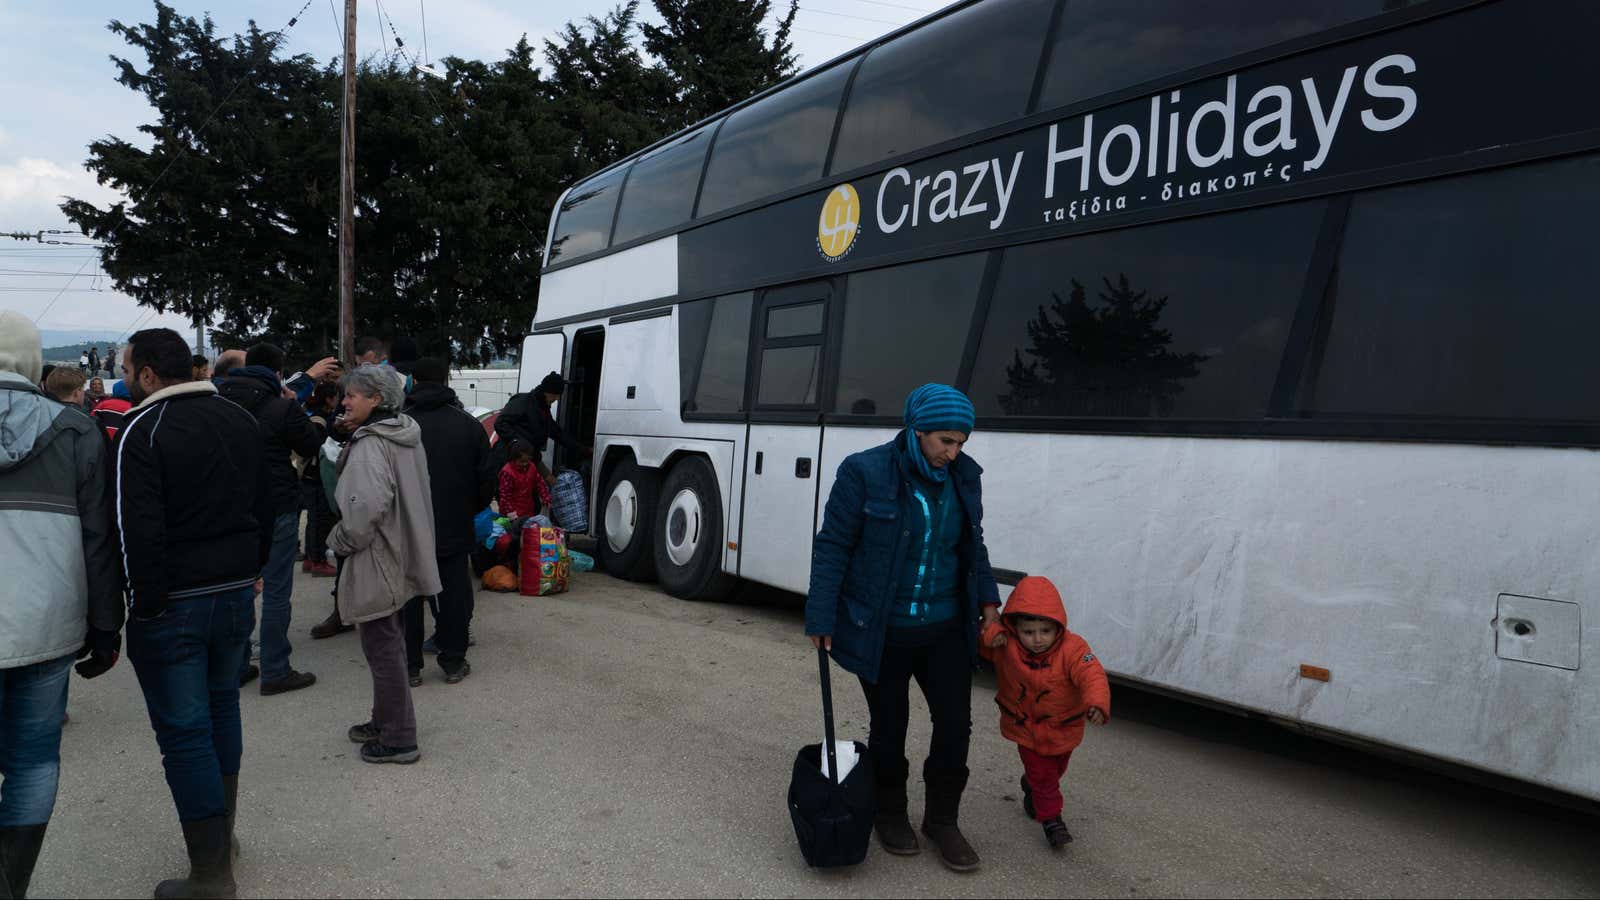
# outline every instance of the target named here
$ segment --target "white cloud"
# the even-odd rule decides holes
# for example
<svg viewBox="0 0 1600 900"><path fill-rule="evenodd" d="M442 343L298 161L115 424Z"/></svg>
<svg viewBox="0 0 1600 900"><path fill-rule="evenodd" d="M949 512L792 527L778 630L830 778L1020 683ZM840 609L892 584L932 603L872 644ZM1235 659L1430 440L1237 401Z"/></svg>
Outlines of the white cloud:
<svg viewBox="0 0 1600 900"><path fill-rule="evenodd" d="M24 157L13 162L0 164L0 209L5 210L5 221L0 225L8 229L29 230L70 227L69 222L59 209L59 204L68 196L104 205L115 201L119 196L118 192L100 185L88 171L78 166L65 166L47 159Z"/></svg>

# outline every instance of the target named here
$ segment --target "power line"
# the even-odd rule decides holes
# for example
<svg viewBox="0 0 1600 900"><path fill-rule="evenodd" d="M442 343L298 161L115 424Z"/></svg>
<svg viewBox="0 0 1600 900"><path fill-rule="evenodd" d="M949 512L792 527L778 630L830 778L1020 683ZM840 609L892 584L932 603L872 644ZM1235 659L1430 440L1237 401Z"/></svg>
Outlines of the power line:
<svg viewBox="0 0 1600 900"><path fill-rule="evenodd" d="M875 18L821 9L809 6L798 6L799 11L834 16L849 19L901 27L908 23L898 21Z"/></svg>
<svg viewBox="0 0 1600 900"><path fill-rule="evenodd" d="M906 10L926 14L938 11L935 9L931 9L889 2L885 0L856 0L856 2L868 3L873 5Z"/></svg>
<svg viewBox="0 0 1600 900"><path fill-rule="evenodd" d="M246 79L250 77L261 60L262 55L260 51L228 92L201 124L192 132L197 136L205 130L243 84ZM312 0L306 0L298 12L288 20L287 25L270 36L274 39L264 44L263 50L269 53L277 48L277 41L296 25L300 16L309 8ZM144 193L147 197L180 160L188 154L188 146L180 144L176 153L153 181L145 187ZM70 285L87 265L90 259L85 259L79 270L33 320L37 324L42 318L68 290ZM129 221L125 212L118 221L106 234L104 241L108 241Z"/></svg>

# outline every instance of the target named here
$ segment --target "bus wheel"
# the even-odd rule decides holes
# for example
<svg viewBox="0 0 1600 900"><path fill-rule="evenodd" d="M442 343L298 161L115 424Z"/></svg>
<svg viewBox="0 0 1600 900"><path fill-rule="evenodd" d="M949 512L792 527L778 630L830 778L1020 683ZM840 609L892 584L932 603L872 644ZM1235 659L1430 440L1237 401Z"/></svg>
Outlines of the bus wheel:
<svg viewBox="0 0 1600 900"><path fill-rule="evenodd" d="M724 536L721 501L714 470L703 457L688 457L671 469L663 485L655 525L654 560L660 586L670 594L684 599L703 600L720 599L728 594L735 580L721 571Z"/></svg>
<svg viewBox="0 0 1600 900"><path fill-rule="evenodd" d="M654 575L654 556L651 550L655 511L659 490L659 476L656 471L639 466L632 458L622 461L613 469L602 495L598 552L606 571L619 577L639 581L650 580Z"/></svg>

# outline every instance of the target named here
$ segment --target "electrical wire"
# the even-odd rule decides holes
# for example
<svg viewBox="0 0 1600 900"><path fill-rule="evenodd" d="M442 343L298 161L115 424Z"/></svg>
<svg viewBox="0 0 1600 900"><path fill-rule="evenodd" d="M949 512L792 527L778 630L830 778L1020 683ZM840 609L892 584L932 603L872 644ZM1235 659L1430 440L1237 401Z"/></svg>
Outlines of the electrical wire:
<svg viewBox="0 0 1600 900"><path fill-rule="evenodd" d="M259 53L223 98L212 110L206 118L192 133L198 137L252 74L263 56ZM282 37L297 24L299 18L309 7L313 0L306 0L298 12L290 18L285 26L272 34L273 41L265 42L263 49L269 52L277 48L277 39ZM179 145L177 152L151 183L144 188L144 193L147 197L180 160L188 154L188 146ZM86 258L84 263L60 291L33 319L36 325L67 291L72 281L76 279L91 260ZM106 234L104 241L108 241L129 221L125 213Z"/></svg>
<svg viewBox="0 0 1600 900"><path fill-rule="evenodd" d="M908 23L856 15L829 10L820 9L810 6L797 6L800 11L862 21L872 23L883 24L902 27Z"/></svg>

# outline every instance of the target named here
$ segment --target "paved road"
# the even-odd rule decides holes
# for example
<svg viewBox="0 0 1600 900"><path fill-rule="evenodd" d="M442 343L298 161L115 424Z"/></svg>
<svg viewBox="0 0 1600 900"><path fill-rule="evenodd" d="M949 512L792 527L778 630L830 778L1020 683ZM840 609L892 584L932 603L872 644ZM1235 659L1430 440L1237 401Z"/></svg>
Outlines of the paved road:
<svg viewBox="0 0 1600 900"><path fill-rule="evenodd" d="M471 678L448 687L435 669L415 695L424 757L413 767L363 765L343 733L366 717L370 686L354 635L313 643L304 630L326 612L326 581L299 580L295 664L320 676L309 691L272 698L244 695L246 754L238 828L246 852L236 871L245 896L759 895L764 896L1307 896L1311 895L1600 896L1600 821L1496 795L1225 716L1121 690L1113 725L1092 731L1068 775L1068 819L1077 840L1064 855L1051 855L1015 800L1019 763L992 719L991 685L975 687L974 779L963 822L986 862L977 876L948 874L932 855L898 859L876 850L853 872L808 871L796 850L783 799L795 749L820 738L815 659L799 637L799 610L771 604L695 605L601 575L581 575L573 593L550 599L480 594ZM183 870L181 840L131 666L124 664L94 683L74 679L58 809L35 880L35 896L147 896L155 881ZM840 680L842 733L865 736L865 706L853 684ZM926 715L914 713L913 747L926 747Z"/></svg>

